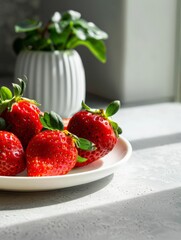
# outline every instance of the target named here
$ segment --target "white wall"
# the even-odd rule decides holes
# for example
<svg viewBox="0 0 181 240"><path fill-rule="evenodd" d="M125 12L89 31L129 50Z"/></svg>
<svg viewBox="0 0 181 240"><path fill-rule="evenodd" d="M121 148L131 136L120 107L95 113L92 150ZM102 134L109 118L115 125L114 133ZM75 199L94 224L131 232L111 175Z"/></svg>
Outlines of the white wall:
<svg viewBox="0 0 181 240"><path fill-rule="evenodd" d="M123 101L128 102L172 98L174 94L175 53L176 31L176 1L172 0L152 0L148 1L144 0L128 0L126 5L125 24L125 44L124 67L124 72L122 80L124 82Z"/></svg>

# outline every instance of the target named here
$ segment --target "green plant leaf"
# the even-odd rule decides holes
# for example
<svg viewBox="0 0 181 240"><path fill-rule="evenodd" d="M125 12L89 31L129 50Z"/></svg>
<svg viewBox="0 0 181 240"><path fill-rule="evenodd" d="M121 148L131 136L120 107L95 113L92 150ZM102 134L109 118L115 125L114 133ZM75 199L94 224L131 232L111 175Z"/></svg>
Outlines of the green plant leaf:
<svg viewBox="0 0 181 240"><path fill-rule="evenodd" d="M72 10L68 10L68 11L63 13L62 18L62 20L75 20L80 19L81 15L79 12Z"/></svg>
<svg viewBox="0 0 181 240"><path fill-rule="evenodd" d="M87 39L86 43L85 41L83 45L87 46L88 48L97 59L103 63L107 62L106 61L106 48L104 42L100 40L92 39L94 38L91 38Z"/></svg>
<svg viewBox="0 0 181 240"><path fill-rule="evenodd" d="M112 116L119 110L120 106L120 101L116 100L112 102L111 102L106 109L106 116L108 117Z"/></svg>
<svg viewBox="0 0 181 240"><path fill-rule="evenodd" d="M58 23L61 19L62 17L60 12L55 12L52 17L51 20L53 23Z"/></svg>
<svg viewBox="0 0 181 240"><path fill-rule="evenodd" d="M54 130L63 130L64 128L63 122L61 117L56 113L52 111L50 112L51 113L45 112L43 116L40 116L40 120L42 124L45 129Z"/></svg>
<svg viewBox="0 0 181 240"><path fill-rule="evenodd" d="M51 30L52 29L56 31L57 33L61 33L62 31L60 24L59 25L61 18L61 14L59 12L55 12L51 19L51 23L48 25L48 29Z"/></svg>
<svg viewBox="0 0 181 240"><path fill-rule="evenodd" d="M69 25L66 26L61 32L62 33L58 33L56 29L55 30L55 26L51 25L51 29L50 27L49 30L50 38L51 38L53 43L58 50L64 50L66 47L66 45L68 41L69 37L72 33L72 27Z"/></svg>
<svg viewBox="0 0 181 240"><path fill-rule="evenodd" d="M62 28L62 33L64 29L69 25L70 25L70 21L68 20L61 20L59 23L61 30Z"/></svg>
<svg viewBox="0 0 181 240"><path fill-rule="evenodd" d="M51 39L39 39L38 41L37 39L36 46L34 43L33 50L35 49L44 50L55 50L53 46L52 41Z"/></svg>
<svg viewBox="0 0 181 240"><path fill-rule="evenodd" d="M82 19L80 19L75 21L74 22L74 28L81 29L84 31L87 37L88 38L92 38L98 40L104 40L108 38L108 34L107 33L103 31L99 28L93 23L92 22L88 22Z"/></svg>
<svg viewBox="0 0 181 240"><path fill-rule="evenodd" d="M73 28L73 32L76 36L78 39L83 41L87 39L87 36L85 32L82 28L78 27L80 28Z"/></svg>
<svg viewBox="0 0 181 240"><path fill-rule="evenodd" d="M64 50L73 49L81 45L87 47L94 56L100 61L104 63L106 62L106 47L103 40L107 39L108 35L103 31L97 27L94 23L88 22L81 18L81 14L76 11L70 10L63 13L55 12L51 19L43 26L41 21L28 19L20 23L15 26L15 33L24 33L24 37L15 39L13 46L14 51L18 54L21 50L38 50L45 51Z"/></svg>
<svg viewBox="0 0 181 240"><path fill-rule="evenodd" d="M88 36L91 38L99 40L107 39L108 38L108 34L97 27L94 23L90 22L88 24Z"/></svg>
<svg viewBox="0 0 181 240"><path fill-rule="evenodd" d="M106 48L104 42L102 40L98 40L91 38L86 39L85 41L73 38L72 38L67 45L68 48L74 48L78 46L82 45L88 48L97 59L103 63L107 62L106 61Z"/></svg>
<svg viewBox="0 0 181 240"><path fill-rule="evenodd" d="M33 30L30 35L29 31L28 33L24 39L24 49L31 50L38 50L42 49L42 45L45 46L48 44L47 39L48 38L41 37L43 36L39 33L35 33Z"/></svg>
<svg viewBox="0 0 181 240"><path fill-rule="evenodd" d="M87 21L83 19L78 19L74 21L74 27L83 28L81 29L87 30L89 27L89 25Z"/></svg>
<svg viewBox="0 0 181 240"><path fill-rule="evenodd" d="M15 31L16 33L23 32L33 31L41 28L42 24L42 22L35 20L34 20L29 19L25 20L16 25L15 26Z"/></svg>

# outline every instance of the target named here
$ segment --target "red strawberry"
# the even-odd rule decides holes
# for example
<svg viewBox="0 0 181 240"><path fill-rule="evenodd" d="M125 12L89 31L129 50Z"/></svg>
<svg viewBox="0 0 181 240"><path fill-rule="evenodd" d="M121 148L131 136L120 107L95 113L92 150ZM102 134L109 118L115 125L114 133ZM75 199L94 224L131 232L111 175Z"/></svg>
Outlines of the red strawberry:
<svg viewBox="0 0 181 240"><path fill-rule="evenodd" d="M8 126L7 130L14 133L20 140L24 148L25 149L28 144L28 143L32 137L41 131L42 127L42 125L39 118L40 113L40 109L36 106L36 102L22 97L24 90L25 86L25 82L22 80L20 80L20 85L15 84L13 85L14 89L14 95L13 97L11 91L7 88L2 86L0 90L1 96L0 111L1 115L5 120Z"/></svg>
<svg viewBox="0 0 181 240"><path fill-rule="evenodd" d="M28 176L43 176L62 175L68 173L75 165L77 158L78 153L73 140L70 136L66 136L65 133L58 130L53 131L51 130L46 130L36 135L30 142L26 150L27 170Z"/></svg>
<svg viewBox="0 0 181 240"><path fill-rule="evenodd" d="M21 172L25 169L25 160L24 151L21 143L17 137L12 133L5 131L0 131L0 175L3 176L12 176L16 175Z"/></svg>
<svg viewBox="0 0 181 240"><path fill-rule="evenodd" d="M82 107L85 109L73 115L68 124L67 129L70 132L80 137L85 138L94 143L96 147L96 151L90 151L79 149L78 152L81 157L89 159L85 162L79 163L78 161L75 166L80 167L86 165L104 156L110 152L114 147L117 141L119 135L122 131L118 125L109 118L117 112L120 106L120 101L113 101L107 108L105 112L103 109L92 109L88 107L85 103L82 103Z"/></svg>
<svg viewBox="0 0 181 240"><path fill-rule="evenodd" d="M75 165L77 160L83 161L84 159L78 157L78 153L77 150L76 145L80 147L81 144L84 149L89 149L92 144L84 139L79 139L71 134L67 130L63 130L64 128L61 118L53 112L49 113L51 114L45 113L41 118L44 128L50 129L41 132L32 138L28 145L26 150L27 170L28 176L43 176L62 175L68 173Z"/></svg>

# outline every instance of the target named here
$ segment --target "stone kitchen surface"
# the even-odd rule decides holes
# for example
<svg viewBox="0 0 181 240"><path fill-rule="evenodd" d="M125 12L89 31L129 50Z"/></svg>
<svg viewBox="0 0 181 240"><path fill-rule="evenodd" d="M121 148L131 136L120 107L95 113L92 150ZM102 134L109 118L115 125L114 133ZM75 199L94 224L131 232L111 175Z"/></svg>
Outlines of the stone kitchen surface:
<svg viewBox="0 0 181 240"><path fill-rule="evenodd" d="M34 192L20 192L0 191L0 240L54 240L60 239L77 240L100 240L104 239L113 240L130 240L134 239L143 240L151 239L158 240L168 240L172 239L176 240L181 238L181 104L177 103L160 103L156 104L134 107L124 107L115 115L114 120L117 121L123 130L123 136L131 143L133 150L131 157L126 163L118 168L114 174L97 181L78 186L50 191ZM101 101L96 104L105 108L106 103Z"/></svg>

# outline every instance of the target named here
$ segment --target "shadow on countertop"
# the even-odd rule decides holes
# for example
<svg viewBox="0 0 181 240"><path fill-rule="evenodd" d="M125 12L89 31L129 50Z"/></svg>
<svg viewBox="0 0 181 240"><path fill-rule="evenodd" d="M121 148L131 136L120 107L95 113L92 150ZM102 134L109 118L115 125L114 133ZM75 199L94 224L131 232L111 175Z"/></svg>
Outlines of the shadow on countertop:
<svg viewBox="0 0 181 240"><path fill-rule="evenodd" d="M28 240L32 239L37 240L48 240L67 239L72 240L76 239L78 240L93 239L100 240L104 239L111 240L117 240L121 239L128 240L132 239L147 240L147 239L162 240L169 239L180 240L181 232L181 188L176 188L154 193L143 196L140 196L135 198L121 201L117 201L109 204L100 204L100 206L92 207L79 211L75 211L70 213L62 214L57 213L56 215L22 223L17 223L7 227L2 228L0 232L0 239L7 240L21 239ZM54 193L59 195L66 192L59 191ZM101 186L105 179L99 182ZM88 184L89 186L91 188L93 184ZM47 196L42 194L42 198ZM84 189L85 185L82 190L85 194ZM110 180L110 176L106 181Z"/></svg>
<svg viewBox="0 0 181 240"><path fill-rule="evenodd" d="M71 201L80 198L98 191L107 186L111 181L113 177L113 174L111 175L96 181L90 183L72 187L56 190L47 191L31 192L22 192L4 191L0 191L0 210L11 210L35 208L40 207L58 204Z"/></svg>

